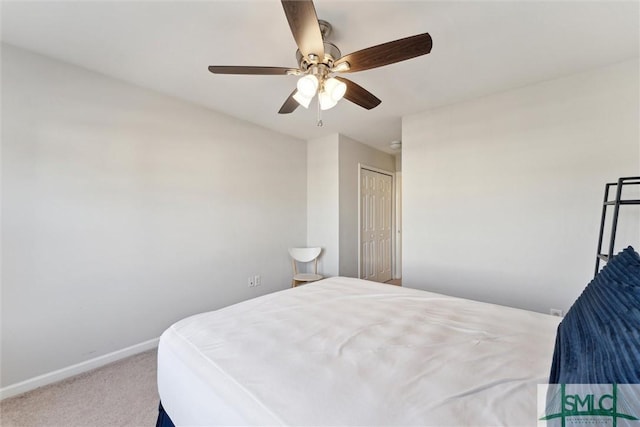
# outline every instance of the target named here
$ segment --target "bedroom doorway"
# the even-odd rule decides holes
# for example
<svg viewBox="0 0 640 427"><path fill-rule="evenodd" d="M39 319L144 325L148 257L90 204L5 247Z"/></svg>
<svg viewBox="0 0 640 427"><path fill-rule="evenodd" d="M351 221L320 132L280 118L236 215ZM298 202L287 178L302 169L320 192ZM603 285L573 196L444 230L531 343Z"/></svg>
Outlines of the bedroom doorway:
<svg viewBox="0 0 640 427"><path fill-rule="evenodd" d="M372 168L360 166L359 227L359 277L365 279L380 282L386 282L392 278L393 194L393 173Z"/></svg>

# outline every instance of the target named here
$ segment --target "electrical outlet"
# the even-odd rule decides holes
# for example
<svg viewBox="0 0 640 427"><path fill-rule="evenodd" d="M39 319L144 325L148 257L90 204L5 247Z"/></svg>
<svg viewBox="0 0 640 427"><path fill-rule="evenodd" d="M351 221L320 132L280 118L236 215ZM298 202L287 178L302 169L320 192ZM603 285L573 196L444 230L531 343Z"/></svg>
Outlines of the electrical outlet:
<svg viewBox="0 0 640 427"><path fill-rule="evenodd" d="M254 275L254 286L260 286L261 284L261 277L260 275L256 275L255 277Z"/></svg>
<svg viewBox="0 0 640 427"><path fill-rule="evenodd" d="M251 275L248 279L248 287L254 287L256 286L255 282L255 278L252 276Z"/></svg>
<svg viewBox="0 0 640 427"><path fill-rule="evenodd" d="M563 315L563 311L561 309L557 309L551 308L550 310L550 314L554 316L562 317Z"/></svg>

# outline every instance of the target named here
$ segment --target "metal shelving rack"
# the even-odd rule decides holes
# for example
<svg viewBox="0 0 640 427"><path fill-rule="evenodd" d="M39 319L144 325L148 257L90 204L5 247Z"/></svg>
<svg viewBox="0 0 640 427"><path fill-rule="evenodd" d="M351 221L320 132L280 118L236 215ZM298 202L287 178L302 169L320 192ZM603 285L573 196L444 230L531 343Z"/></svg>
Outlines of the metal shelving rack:
<svg viewBox="0 0 640 427"><path fill-rule="evenodd" d="M640 205L640 199L622 199L622 193L623 187L633 185L640 185L640 177L627 177L625 178L619 178L616 183L607 183L605 189L600 228L597 253L595 266L594 277L598 273L601 261L607 262L613 255L620 206L627 205ZM602 249L603 237L608 206L614 207L609 247L607 253L602 253ZM616 195L614 200L609 200L610 188L616 186Z"/></svg>

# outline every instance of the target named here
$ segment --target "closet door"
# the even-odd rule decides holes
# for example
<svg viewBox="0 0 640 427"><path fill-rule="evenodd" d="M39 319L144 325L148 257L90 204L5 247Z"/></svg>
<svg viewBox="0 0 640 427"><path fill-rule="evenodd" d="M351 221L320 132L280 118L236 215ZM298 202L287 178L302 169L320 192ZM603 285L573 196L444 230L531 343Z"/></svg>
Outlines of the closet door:
<svg viewBox="0 0 640 427"><path fill-rule="evenodd" d="M381 282L386 282L392 278L392 190L393 179L391 175L362 168L361 172L360 205L360 244L361 248L360 257L361 266L360 271L361 278Z"/></svg>

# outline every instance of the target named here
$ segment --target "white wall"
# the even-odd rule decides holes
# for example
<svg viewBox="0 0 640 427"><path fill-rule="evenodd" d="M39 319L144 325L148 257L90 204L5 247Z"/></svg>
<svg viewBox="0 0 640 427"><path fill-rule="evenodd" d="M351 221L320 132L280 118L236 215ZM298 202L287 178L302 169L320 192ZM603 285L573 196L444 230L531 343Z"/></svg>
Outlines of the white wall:
<svg viewBox="0 0 640 427"><path fill-rule="evenodd" d="M326 276L337 276L339 272L339 168L338 157L339 135L335 134L307 141L307 245L311 247L320 246L323 250L318 265L318 272Z"/></svg>
<svg viewBox="0 0 640 427"><path fill-rule="evenodd" d="M339 135L339 272L340 276L358 277L358 225L359 165L361 164L391 172L395 172L395 160L393 156L342 135Z"/></svg>
<svg viewBox="0 0 640 427"><path fill-rule="evenodd" d="M307 239L308 246L323 246L323 253L319 262L319 273L328 276L343 276L358 277L358 168L360 163L394 172L394 160L392 156L340 134L334 134L326 137L318 138L307 142L307 192L308 196Z"/></svg>
<svg viewBox="0 0 640 427"><path fill-rule="evenodd" d="M172 98L9 46L2 46L2 387L158 337L165 328L180 318L290 286L291 268L286 248L306 241L306 143ZM248 275L262 274L262 287L247 288Z"/></svg>
<svg viewBox="0 0 640 427"><path fill-rule="evenodd" d="M403 231L402 224L402 208L403 204L402 199L402 190L403 186L402 181L402 171L396 171L395 176L395 226L394 230L395 234L395 259L393 275L394 279L402 279L402 235Z"/></svg>
<svg viewBox="0 0 640 427"><path fill-rule="evenodd" d="M403 285L546 312L552 307L567 310L593 275L604 184L623 176L640 176L639 93L639 66L636 60L414 115L403 119ZM640 247L640 216L637 211L627 216L618 246L631 243Z"/></svg>

